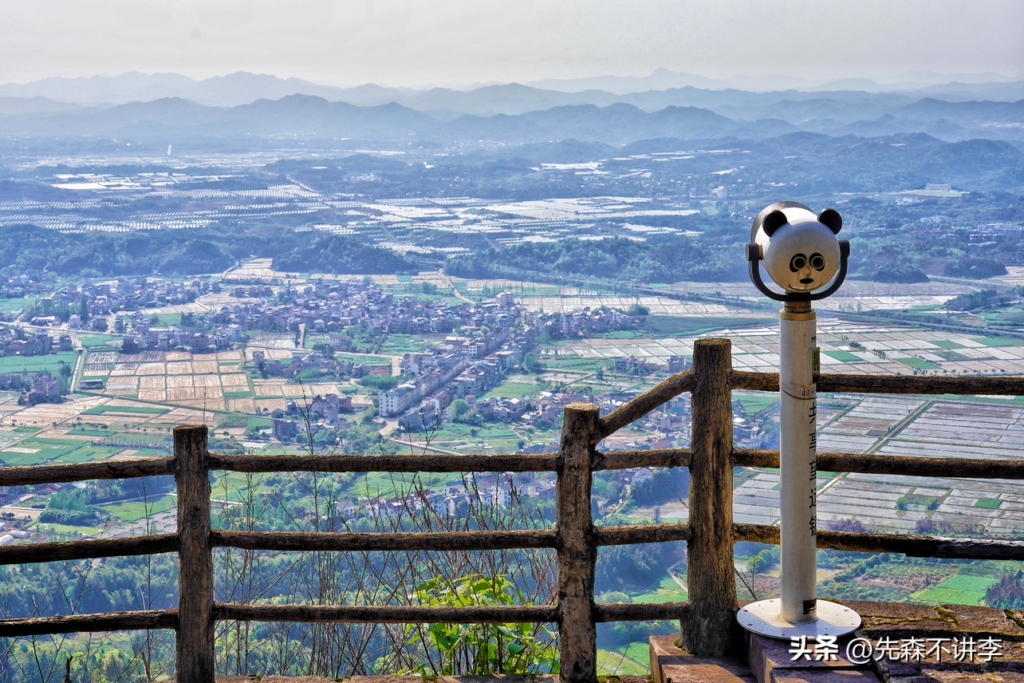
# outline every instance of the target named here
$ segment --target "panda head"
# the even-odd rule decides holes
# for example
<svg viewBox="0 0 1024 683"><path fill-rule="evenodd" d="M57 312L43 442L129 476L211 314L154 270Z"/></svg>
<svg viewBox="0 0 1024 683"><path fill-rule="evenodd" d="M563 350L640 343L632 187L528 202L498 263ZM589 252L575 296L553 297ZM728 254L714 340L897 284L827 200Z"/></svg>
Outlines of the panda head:
<svg viewBox="0 0 1024 683"><path fill-rule="evenodd" d="M793 202L779 202L768 207L759 214L752 227L752 241L758 245L767 272L775 283L790 293L809 293L821 288L831 281L839 269L841 252L837 236L842 226L842 218L838 212L830 208L816 215L806 206Z"/></svg>

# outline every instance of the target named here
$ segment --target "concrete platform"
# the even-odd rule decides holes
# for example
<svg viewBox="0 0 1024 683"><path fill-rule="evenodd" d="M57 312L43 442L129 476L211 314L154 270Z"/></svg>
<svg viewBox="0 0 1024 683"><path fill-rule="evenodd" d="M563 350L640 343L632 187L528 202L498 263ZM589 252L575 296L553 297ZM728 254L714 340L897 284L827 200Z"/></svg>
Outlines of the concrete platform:
<svg viewBox="0 0 1024 683"><path fill-rule="evenodd" d="M653 636L649 638L651 657L651 680L655 683L755 683L755 678L743 660L727 657L702 657L694 656L680 649L676 644L680 636Z"/></svg>
<svg viewBox="0 0 1024 683"><path fill-rule="evenodd" d="M1024 683L1024 612L952 605L932 607L895 603L845 602L847 606L859 613L863 620L862 628L850 637L838 641L838 654L832 662L803 658L794 662L790 643L749 635L745 644L746 662L730 658L697 657L680 650L677 636L650 637L653 683L688 683L692 681L778 683L971 683ZM985 657L976 652L959 656L953 639L962 642L967 639L977 645L988 638L999 642L998 655ZM860 639L873 649L873 656L850 660L846 646L851 639Z"/></svg>

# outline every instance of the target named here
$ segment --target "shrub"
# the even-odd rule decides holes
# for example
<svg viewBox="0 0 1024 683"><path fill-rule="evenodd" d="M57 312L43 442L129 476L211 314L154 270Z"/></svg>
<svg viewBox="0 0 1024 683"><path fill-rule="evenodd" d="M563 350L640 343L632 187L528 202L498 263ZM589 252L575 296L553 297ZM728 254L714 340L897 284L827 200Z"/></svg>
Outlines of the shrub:
<svg viewBox="0 0 1024 683"><path fill-rule="evenodd" d="M879 265L872 274L871 279L878 282L897 283L911 283L928 282L929 278L924 272L909 263L903 262L892 262Z"/></svg>
<svg viewBox="0 0 1024 683"><path fill-rule="evenodd" d="M1006 266L992 259L982 258L964 258L962 259L948 261L944 267L943 274L949 277L970 278L974 279L990 277L1007 274Z"/></svg>

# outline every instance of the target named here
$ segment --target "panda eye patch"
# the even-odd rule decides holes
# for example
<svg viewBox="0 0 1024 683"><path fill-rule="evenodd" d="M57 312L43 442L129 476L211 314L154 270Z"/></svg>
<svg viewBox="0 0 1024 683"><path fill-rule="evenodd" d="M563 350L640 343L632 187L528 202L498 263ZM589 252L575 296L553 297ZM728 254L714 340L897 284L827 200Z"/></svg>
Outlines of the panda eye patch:
<svg viewBox="0 0 1024 683"><path fill-rule="evenodd" d="M822 255L818 253L811 254L809 261L811 267L818 271L822 271L825 266L825 260Z"/></svg>
<svg viewBox="0 0 1024 683"><path fill-rule="evenodd" d="M796 272L806 267L807 263L807 258L804 254L800 253L793 256L790 263L790 268L792 272Z"/></svg>

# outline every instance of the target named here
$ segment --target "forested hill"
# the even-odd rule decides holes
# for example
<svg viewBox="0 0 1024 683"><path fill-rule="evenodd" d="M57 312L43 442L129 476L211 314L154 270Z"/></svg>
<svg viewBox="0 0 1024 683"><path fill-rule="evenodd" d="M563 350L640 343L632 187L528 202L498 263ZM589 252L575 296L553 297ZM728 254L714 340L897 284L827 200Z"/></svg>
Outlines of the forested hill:
<svg viewBox="0 0 1024 683"><path fill-rule="evenodd" d="M275 268L293 271L356 274L387 274L413 272L417 269L410 261L384 248L368 245L348 237L297 232L291 229L214 227L202 230L66 233L25 225L0 226L0 274L37 273L51 272L61 276L110 277L115 276L186 275L218 273L228 269L242 259L253 257L273 257Z"/></svg>
<svg viewBox="0 0 1024 683"><path fill-rule="evenodd" d="M461 256L446 261L445 272L450 275L471 278L514 278L518 275L535 274L566 276L581 276L647 283L670 283L684 280L706 282L740 281L746 278L744 262L736 258L736 254L722 254L696 245L688 239L669 240L657 243L643 242L622 238L594 241L573 238L556 242L519 244L499 251L492 249L476 254Z"/></svg>
<svg viewBox="0 0 1024 683"><path fill-rule="evenodd" d="M273 259L274 270L343 274L392 274L416 272L417 268L408 260L385 248L366 244L358 240L334 235L325 235L316 239L310 239Z"/></svg>

